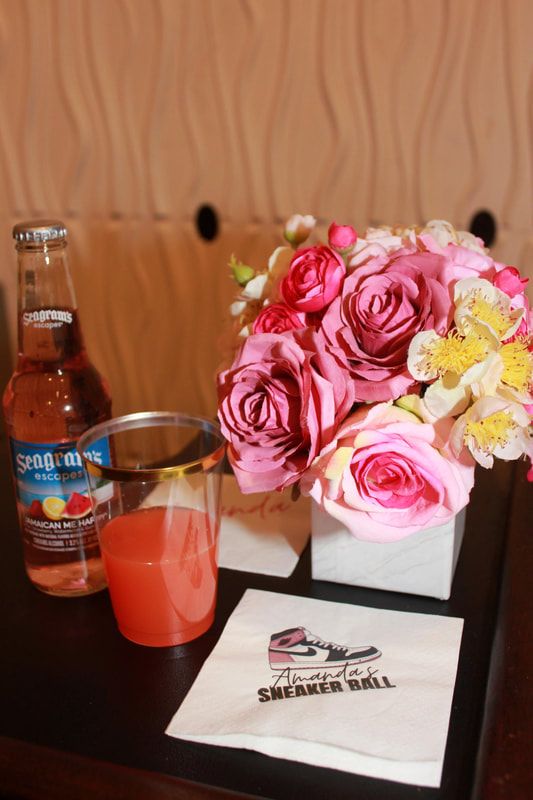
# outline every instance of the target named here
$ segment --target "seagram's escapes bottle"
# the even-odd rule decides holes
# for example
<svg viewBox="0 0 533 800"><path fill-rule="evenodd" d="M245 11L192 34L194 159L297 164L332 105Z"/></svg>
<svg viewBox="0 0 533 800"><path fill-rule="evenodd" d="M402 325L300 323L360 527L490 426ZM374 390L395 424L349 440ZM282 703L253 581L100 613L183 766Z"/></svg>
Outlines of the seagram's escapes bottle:
<svg viewBox="0 0 533 800"><path fill-rule="evenodd" d="M67 232L64 225L59 221L37 220L16 225L13 230L18 256L18 363L4 393L3 405L12 458L12 464L26 568L29 578L38 589L53 595L72 596L88 594L104 588L106 583L81 461L75 449L76 439L88 428L111 417L111 403L106 384L89 360L84 346L66 254ZM109 458L107 440L99 442L101 461Z"/></svg>

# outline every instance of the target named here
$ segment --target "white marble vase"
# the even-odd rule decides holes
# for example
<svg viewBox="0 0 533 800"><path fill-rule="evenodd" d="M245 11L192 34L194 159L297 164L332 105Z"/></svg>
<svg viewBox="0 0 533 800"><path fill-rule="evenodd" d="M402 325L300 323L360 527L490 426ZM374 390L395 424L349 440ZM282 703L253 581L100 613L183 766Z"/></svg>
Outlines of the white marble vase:
<svg viewBox="0 0 533 800"><path fill-rule="evenodd" d="M312 507L312 575L314 579L433 597L444 600L449 599L455 569L464 533L466 508L446 525L426 529L397 542L385 543L366 542L356 539L335 519L313 502Z"/></svg>

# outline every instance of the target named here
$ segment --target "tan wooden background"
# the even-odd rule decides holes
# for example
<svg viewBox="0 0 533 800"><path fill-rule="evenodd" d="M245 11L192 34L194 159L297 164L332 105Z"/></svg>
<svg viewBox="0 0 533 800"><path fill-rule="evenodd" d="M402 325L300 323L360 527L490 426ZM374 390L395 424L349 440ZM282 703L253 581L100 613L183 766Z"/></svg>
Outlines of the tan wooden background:
<svg viewBox="0 0 533 800"><path fill-rule="evenodd" d="M362 228L370 222L417 222L441 216L464 228L478 209L489 208L498 222L497 256L533 275L533 2L529 0L0 0L0 299L3 303L3 362L15 349L15 264L10 233L13 222L33 216L60 216L70 226L72 267L87 339L94 360L111 381L116 411L169 407L213 413L217 345L232 290L225 266L232 251L260 265L276 243L281 221L296 210ZM219 212L220 234L214 242L200 240L194 222L199 205L209 203Z"/></svg>

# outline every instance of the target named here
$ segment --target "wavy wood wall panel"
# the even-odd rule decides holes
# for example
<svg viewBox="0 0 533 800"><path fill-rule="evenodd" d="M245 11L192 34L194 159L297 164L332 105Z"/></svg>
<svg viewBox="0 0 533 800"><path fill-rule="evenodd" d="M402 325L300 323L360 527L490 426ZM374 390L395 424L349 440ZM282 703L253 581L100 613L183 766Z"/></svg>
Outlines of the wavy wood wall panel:
<svg viewBox="0 0 533 800"><path fill-rule="evenodd" d="M499 223L496 256L533 274L533 3L525 0L265 0L0 0L0 274L12 350L15 330L15 277L10 228L20 218L53 214L66 219L71 231L73 273L92 356L111 381L117 411L162 407L214 411L213 376L219 355L216 348L232 289L225 266L232 251L260 265L275 243L280 222L294 211L312 212L323 221L332 217L363 227L370 222L415 222L442 216L465 228L478 209L490 208ZM211 244L200 239L193 222L202 203L211 203L221 216L220 236Z"/></svg>

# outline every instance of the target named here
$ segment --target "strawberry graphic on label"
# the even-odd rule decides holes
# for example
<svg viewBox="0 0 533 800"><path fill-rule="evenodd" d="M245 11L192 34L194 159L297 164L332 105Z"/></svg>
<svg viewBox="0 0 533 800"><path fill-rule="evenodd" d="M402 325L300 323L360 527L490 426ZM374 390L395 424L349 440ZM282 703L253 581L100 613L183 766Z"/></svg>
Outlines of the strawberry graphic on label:
<svg viewBox="0 0 533 800"><path fill-rule="evenodd" d="M41 502L37 499L34 499L29 507L27 512L28 516L32 516L38 518L44 518L44 515Z"/></svg>

